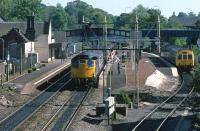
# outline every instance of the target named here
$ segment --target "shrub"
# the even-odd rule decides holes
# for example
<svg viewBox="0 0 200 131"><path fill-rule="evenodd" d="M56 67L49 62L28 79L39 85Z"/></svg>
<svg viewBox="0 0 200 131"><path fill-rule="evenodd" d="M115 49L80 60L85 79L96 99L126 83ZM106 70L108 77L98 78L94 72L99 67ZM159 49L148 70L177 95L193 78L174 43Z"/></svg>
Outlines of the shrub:
<svg viewBox="0 0 200 131"><path fill-rule="evenodd" d="M200 113L198 113L195 117L195 121L194 128L198 130L199 128L200 130Z"/></svg>
<svg viewBox="0 0 200 131"><path fill-rule="evenodd" d="M36 67L32 67L32 71L36 71L37 68Z"/></svg>
<svg viewBox="0 0 200 131"><path fill-rule="evenodd" d="M128 94L124 92L121 93L122 97L122 100L124 103L129 105L130 107L131 103L131 100Z"/></svg>
<svg viewBox="0 0 200 131"><path fill-rule="evenodd" d="M43 67L45 67L47 65L43 63L42 66Z"/></svg>
<svg viewBox="0 0 200 131"><path fill-rule="evenodd" d="M194 77L193 80L194 91L198 93L200 93L200 69L198 68L196 69L199 71L196 72Z"/></svg>
<svg viewBox="0 0 200 131"><path fill-rule="evenodd" d="M32 72L32 68L29 68L28 71L28 73L31 73Z"/></svg>

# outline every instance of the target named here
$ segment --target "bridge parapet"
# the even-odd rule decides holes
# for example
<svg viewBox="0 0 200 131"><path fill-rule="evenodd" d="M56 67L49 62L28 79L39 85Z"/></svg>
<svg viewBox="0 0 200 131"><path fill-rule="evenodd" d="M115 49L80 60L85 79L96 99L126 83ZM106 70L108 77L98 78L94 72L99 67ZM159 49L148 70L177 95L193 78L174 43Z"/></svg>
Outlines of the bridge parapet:
<svg viewBox="0 0 200 131"><path fill-rule="evenodd" d="M107 30L107 35L110 36L120 36L128 38L130 37L130 31L128 30L121 30L109 28ZM101 28L92 28L88 30L87 29L87 34L86 34L88 37L103 36L103 29ZM84 31L86 30L80 29L75 29L73 30L66 30L66 37L79 36L84 36L86 32Z"/></svg>
<svg viewBox="0 0 200 131"><path fill-rule="evenodd" d="M66 30L66 38L68 42L77 41L84 41L84 39L86 36L88 40L102 40L103 38L103 28L89 28L84 30L82 29ZM173 37L186 37L189 41L193 41L189 43L191 43L195 44L196 43L195 41L199 38L200 34L200 30L184 30L176 29L178 30L172 29L166 29L160 31L161 38L166 37L168 38ZM118 41L123 43L127 42L130 38L130 30L125 30L109 28L107 30L107 35L108 41L116 42ZM146 30L148 29L144 30L140 30L141 33L139 34L140 38L143 37L148 37L152 39L155 39L153 38L157 37L157 30L155 29ZM134 36L133 38L135 38Z"/></svg>
<svg viewBox="0 0 200 131"><path fill-rule="evenodd" d="M169 29L163 29L165 30L161 30L161 37L199 37L200 35L200 30L191 30ZM120 36L128 38L130 37L130 30L125 30L109 28L107 30L107 35L110 36ZM99 36L103 36L103 29L101 28L92 28L88 30L87 31L87 36L92 37L94 37L94 35ZM67 30L66 33L66 37L79 36L84 36L84 32L85 33L83 29L75 29L73 30ZM141 30L142 34L142 37L157 37L157 30L155 29L143 29L145 30Z"/></svg>

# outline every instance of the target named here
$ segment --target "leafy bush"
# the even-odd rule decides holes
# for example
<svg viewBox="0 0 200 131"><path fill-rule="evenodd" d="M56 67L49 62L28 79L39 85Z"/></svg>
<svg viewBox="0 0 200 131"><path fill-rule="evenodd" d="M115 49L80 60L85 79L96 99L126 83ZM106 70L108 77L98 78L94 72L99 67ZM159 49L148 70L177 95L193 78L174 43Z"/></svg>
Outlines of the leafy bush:
<svg viewBox="0 0 200 131"><path fill-rule="evenodd" d="M32 67L32 71L36 71L37 68L36 67Z"/></svg>
<svg viewBox="0 0 200 131"><path fill-rule="evenodd" d="M196 67L197 72L196 72L194 77L193 80L193 84L195 92L196 92L200 93L200 67L198 64Z"/></svg>
<svg viewBox="0 0 200 131"><path fill-rule="evenodd" d="M47 65L43 63L42 66L43 67L45 67Z"/></svg>
<svg viewBox="0 0 200 131"><path fill-rule="evenodd" d="M200 113L198 113L195 117L195 121L194 128L198 130L200 129Z"/></svg>
<svg viewBox="0 0 200 131"><path fill-rule="evenodd" d="M28 73L31 73L32 72L32 68L29 68L28 71Z"/></svg>
<svg viewBox="0 0 200 131"><path fill-rule="evenodd" d="M130 107L131 103L131 100L128 94L124 92L121 93L122 97L122 100L124 103L129 105Z"/></svg>

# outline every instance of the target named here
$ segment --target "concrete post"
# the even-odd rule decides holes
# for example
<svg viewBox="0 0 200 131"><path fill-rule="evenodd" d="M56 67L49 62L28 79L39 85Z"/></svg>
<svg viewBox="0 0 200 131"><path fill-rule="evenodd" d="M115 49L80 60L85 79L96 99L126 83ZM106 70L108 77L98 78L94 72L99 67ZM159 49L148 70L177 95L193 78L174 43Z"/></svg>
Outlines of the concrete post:
<svg viewBox="0 0 200 131"><path fill-rule="evenodd" d="M4 39L2 38L0 38L0 41L1 39L3 43L2 48L2 61L4 61Z"/></svg>
<svg viewBox="0 0 200 131"><path fill-rule="evenodd" d="M7 72L6 79L8 82L9 80L9 66L10 62L9 64L10 57L9 50L9 46L8 48L7 61L7 70L6 74Z"/></svg>
<svg viewBox="0 0 200 131"><path fill-rule="evenodd" d="M3 74L1 74L1 87L3 87Z"/></svg>

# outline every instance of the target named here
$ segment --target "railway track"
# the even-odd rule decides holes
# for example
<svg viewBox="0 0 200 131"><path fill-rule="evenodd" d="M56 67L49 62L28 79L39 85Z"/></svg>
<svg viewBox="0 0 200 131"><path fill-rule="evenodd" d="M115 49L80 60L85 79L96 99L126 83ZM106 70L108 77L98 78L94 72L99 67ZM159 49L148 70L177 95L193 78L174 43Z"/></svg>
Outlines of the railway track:
<svg viewBox="0 0 200 131"><path fill-rule="evenodd" d="M161 103L148 114L134 127L133 131L146 131L148 128L148 131L156 131L165 130L164 127L167 121L175 112L183 103L188 97L192 93L193 89L191 86L192 78L192 76L188 74L183 74L183 79L181 85L178 90L169 97L164 101Z"/></svg>
<svg viewBox="0 0 200 131"><path fill-rule="evenodd" d="M79 111L82 104L88 96L93 88L89 88L88 90L84 91L79 91L74 94L72 98L68 103L67 107L65 108L64 112L60 118L59 116L59 118L54 125L52 129L52 131L62 130L66 130L65 131L69 129L76 116Z"/></svg>
<svg viewBox="0 0 200 131"><path fill-rule="evenodd" d="M4 119L0 122L0 130L2 131L7 130L5 131L15 130L19 127L20 127L22 123L23 123L27 120L35 113L46 103L62 89L71 81L70 78L70 70L68 69L59 79L54 82L43 91L37 96L32 99L27 103L10 115Z"/></svg>
<svg viewBox="0 0 200 131"><path fill-rule="evenodd" d="M55 117L54 113L55 114L58 114L60 111L69 100L72 96L74 92L73 85L72 87L71 82L69 79L69 84L66 84L68 85L63 87L65 88L60 89L58 93L49 99L47 103L46 103L38 110L26 121L15 130L19 131L26 130L33 131L38 130L42 130L44 125L46 125L47 122Z"/></svg>

